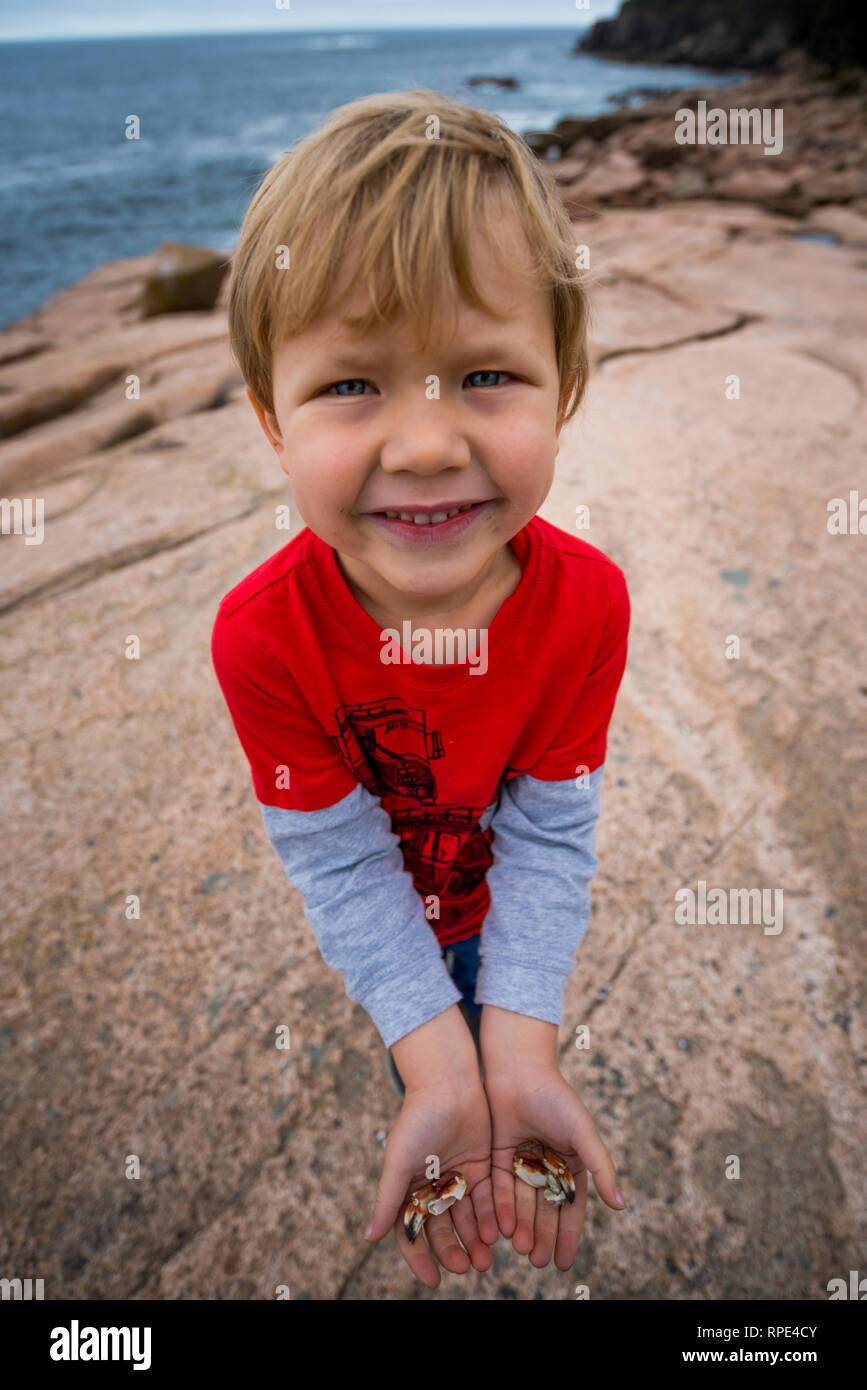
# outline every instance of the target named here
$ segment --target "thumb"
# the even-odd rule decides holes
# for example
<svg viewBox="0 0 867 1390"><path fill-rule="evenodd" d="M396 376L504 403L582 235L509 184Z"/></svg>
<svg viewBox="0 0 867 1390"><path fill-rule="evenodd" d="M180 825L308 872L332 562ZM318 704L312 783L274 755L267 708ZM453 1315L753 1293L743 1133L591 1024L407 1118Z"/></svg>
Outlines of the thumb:
<svg viewBox="0 0 867 1390"><path fill-rule="evenodd" d="M578 1125L573 1135L572 1144L574 1151L580 1155L587 1169L591 1174L597 1191L604 1202L613 1209L618 1210L626 1209L627 1203L617 1183L616 1171L612 1160L600 1136L591 1122L589 1131Z"/></svg>
<svg viewBox="0 0 867 1390"><path fill-rule="evenodd" d="M372 1242L380 1240L393 1226L406 1201L406 1195L412 1175L411 1171L393 1159L390 1163L387 1149L386 1158L378 1186L372 1215L364 1234L365 1239Z"/></svg>

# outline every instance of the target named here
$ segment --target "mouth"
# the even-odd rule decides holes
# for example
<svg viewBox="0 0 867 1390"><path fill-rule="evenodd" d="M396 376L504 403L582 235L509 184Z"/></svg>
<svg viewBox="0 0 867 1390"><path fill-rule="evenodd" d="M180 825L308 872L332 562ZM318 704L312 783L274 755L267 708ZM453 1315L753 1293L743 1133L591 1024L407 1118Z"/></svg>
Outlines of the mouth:
<svg viewBox="0 0 867 1390"><path fill-rule="evenodd" d="M397 511L392 509L367 514L368 519L379 525L387 528L392 534L410 537L414 539L440 539L459 534L475 523L476 519L495 505L495 498L483 501L463 503L454 506L440 505L430 510Z"/></svg>
<svg viewBox="0 0 867 1390"><path fill-rule="evenodd" d="M371 514L421 525L440 524L462 511L468 510L474 506L480 505L479 501L468 501L466 502L440 502L428 508L412 507L383 510Z"/></svg>

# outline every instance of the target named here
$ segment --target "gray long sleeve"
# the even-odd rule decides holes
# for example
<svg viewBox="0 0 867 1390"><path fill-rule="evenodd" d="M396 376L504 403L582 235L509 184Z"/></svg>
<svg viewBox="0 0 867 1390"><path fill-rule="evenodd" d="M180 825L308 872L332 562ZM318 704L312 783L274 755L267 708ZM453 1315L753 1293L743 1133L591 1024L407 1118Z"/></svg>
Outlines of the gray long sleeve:
<svg viewBox="0 0 867 1390"><path fill-rule="evenodd" d="M314 811L287 810L259 803L268 837L305 902L305 909L325 963L344 973L345 992L368 1012L388 1047L462 998L448 973L435 935L425 916L424 905L404 865L400 843L378 798L360 784L334 805Z"/></svg>
<svg viewBox="0 0 867 1390"><path fill-rule="evenodd" d="M493 863L486 874L492 900L482 928L476 1003L491 1004L560 1025L565 987L575 965L577 948L584 936L590 912L589 882L599 866L595 853L595 827L600 809L600 786L604 771L604 763L587 777L587 786L577 787L575 779L547 783L525 774L502 784L500 804L493 818Z"/></svg>
<svg viewBox="0 0 867 1390"><path fill-rule="evenodd" d="M440 948L404 862L399 841L378 798L359 785L331 807L313 811L286 810L259 803L268 837L305 902L305 909L325 963L344 973L346 993L369 1013L387 1047L461 998L441 958ZM482 930L477 1000L557 1023L561 1022L563 995L589 915L588 882L598 867L593 848L603 766L589 776L587 789L577 790L573 779L548 783L525 774L502 784L498 808L481 819L494 825L493 864L486 875L493 899Z"/></svg>

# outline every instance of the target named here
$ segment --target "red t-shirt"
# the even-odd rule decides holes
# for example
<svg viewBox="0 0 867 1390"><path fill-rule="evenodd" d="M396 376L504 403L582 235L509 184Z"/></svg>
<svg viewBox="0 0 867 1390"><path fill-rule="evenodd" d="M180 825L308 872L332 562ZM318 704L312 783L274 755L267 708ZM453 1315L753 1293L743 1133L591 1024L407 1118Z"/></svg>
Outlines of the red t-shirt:
<svg viewBox="0 0 867 1390"><path fill-rule="evenodd" d="M536 516L510 542L523 570L520 582L498 611L487 632L487 669L483 674L470 664L383 663L383 630L353 596L339 568L334 551L307 528L233 588L221 601L212 633L212 659L261 804L306 812L326 807L345 797L359 781L380 800L401 843L405 864L424 903L440 916L430 922L442 947L479 932L491 900L485 880L495 829L478 823L497 800L500 782L525 773L545 781L565 780L604 763L609 722L626 661L630 606L623 572L598 549Z"/></svg>

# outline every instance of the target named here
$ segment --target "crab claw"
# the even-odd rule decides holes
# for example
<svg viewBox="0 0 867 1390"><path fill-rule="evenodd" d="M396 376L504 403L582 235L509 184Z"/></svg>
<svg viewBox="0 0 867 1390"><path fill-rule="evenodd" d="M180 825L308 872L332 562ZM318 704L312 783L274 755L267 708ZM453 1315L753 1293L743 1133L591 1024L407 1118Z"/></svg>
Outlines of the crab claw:
<svg viewBox="0 0 867 1390"><path fill-rule="evenodd" d="M513 1173L530 1186L541 1188L546 1187L548 1182L548 1172L542 1160L530 1154L524 1153L515 1153L513 1160Z"/></svg>
<svg viewBox="0 0 867 1390"><path fill-rule="evenodd" d="M404 1218L404 1226L408 1241L413 1244L421 1232L427 1213L418 1205L415 1194L405 1209Z"/></svg>
<svg viewBox="0 0 867 1390"><path fill-rule="evenodd" d="M457 1201L463 1198L467 1190L467 1182L461 1173L452 1173L426 1184L413 1193L404 1211L404 1226L408 1241L414 1243L421 1231L428 1216L441 1214Z"/></svg>
<svg viewBox="0 0 867 1390"><path fill-rule="evenodd" d="M433 1185L436 1190L436 1196L428 1203L428 1212L432 1215L438 1215L442 1213L457 1201L463 1198L467 1190L467 1181L459 1172L438 1180Z"/></svg>
<svg viewBox="0 0 867 1390"><path fill-rule="evenodd" d="M573 1177L570 1170L563 1159L553 1151L543 1145L543 1160L550 1174L556 1179L557 1185L562 1195L559 1200L561 1201L565 1198L571 1205L575 1199L575 1186Z"/></svg>
<svg viewBox="0 0 867 1390"><path fill-rule="evenodd" d="M513 1173L528 1185L538 1188L544 1188L545 1200L561 1205L564 1201L575 1202L575 1187L571 1172L561 1157L539 1141L533 1141L541 1150L541 1158L535 1154L525 1151L516 1151L513 1160Z"/></svg>

